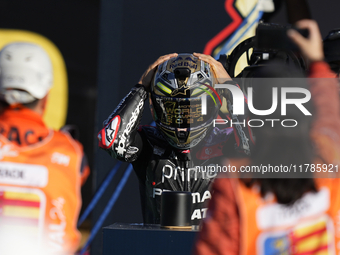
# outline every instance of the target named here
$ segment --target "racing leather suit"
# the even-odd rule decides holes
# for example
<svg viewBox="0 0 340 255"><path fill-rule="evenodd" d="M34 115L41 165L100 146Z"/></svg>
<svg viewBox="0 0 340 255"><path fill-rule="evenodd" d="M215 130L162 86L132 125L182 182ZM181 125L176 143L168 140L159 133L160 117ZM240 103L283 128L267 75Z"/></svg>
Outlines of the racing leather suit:
<svg viewBox="0 0 340 255"><path fill-rule="evenodd" d="M104 121L104 128L98 133L99 146L105 150L113 157L119 160L132 163L135 172L139 180L139 184L144 223L149 224L158 224L160 221L160 200L162 191L166 190L175 191L188 191L192 193L192 208L191 225L198 225L202 218L206 217L207 203L211 199L210 186L217 173L221 169L210 167L213 165L221 165L219 161L230 146L225 146L231 144L232 150L235 151L234 145L239 136L233 135L233 128L229 128L219 129L215 127L204 139L200 144L189 150L180 150L173 147L167 142L162 133L157 127L149 126L141 126L138 128L148 94L142 85L137 84L122 100L106 121ZM238 143L241 149L241 143Z"/></svg>

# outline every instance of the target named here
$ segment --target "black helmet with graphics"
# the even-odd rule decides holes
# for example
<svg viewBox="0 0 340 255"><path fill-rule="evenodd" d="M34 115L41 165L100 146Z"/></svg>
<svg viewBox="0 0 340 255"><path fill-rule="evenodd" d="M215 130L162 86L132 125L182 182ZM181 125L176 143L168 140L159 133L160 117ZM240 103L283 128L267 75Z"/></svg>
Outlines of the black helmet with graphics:
<svg viewBox="0 0 340 255"><path fill-rule="evenodd" d="M152 115L156 124L173 147L180 149L189 149L201 142L213 126L213 120L217 118L218 112L221 105L221 99L214 88L216 80L209 64L199 59L191 54L180 54L176 57L172 58L158 66L155 76L151 84L150 103Z"/></svg>

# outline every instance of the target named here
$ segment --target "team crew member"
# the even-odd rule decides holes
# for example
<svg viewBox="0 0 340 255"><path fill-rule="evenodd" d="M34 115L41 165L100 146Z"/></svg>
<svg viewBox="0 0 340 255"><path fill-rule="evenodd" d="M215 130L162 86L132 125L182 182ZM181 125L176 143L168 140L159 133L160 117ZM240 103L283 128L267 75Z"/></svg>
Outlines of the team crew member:
<svg viewBox="0 0 340 255"><path fill-rule="evenodd" d="M339 254L340 246L339 220L340 202L339 178L266 179L244 180L238 179L218 178L214 184L214 193L208 212L209 217L205 220L194 250L194 254L210 255L252 254ZM309 88L314 108L312 126L309 118L305 116L300 117L299 122L300 128L288 130L284 129L271 130L264 129L258 133L254 156L251 160L233 161L233 165L256 165L261 162L265 165L269 161L285 165L295 162L303 165L307 163L322 166L327 166L330 176L339 177L336 168L340 161L340 138L339 99L336 79L316 79L311 81ZM303 20L297 23L297 27L309 29L309 38L305 38L295 32L291 32L291 37L298 45L302 52L311 63L310 68L310 78L333 78L334 74L323 60L321 36L316 23L310 20ZM262 70L269 71L271 75L275 71L268 68ZM313 154L310 145L311 139L313 143ZM261 99L260 93L256 99ZM281 71L275 70L276 74Z"/></svg>
<svg viewBox="0 0 340 255"><path fill-rule="evenodd" d="M29 43L12 43L5 46L0 53L0 90L2 111L0 118L0 203L1 210L0 219L0 254L72 254L77 250L80 240L80 234L76 228L81 202L80 188L89 173L89 168L85 161L82 146L67 133L52 130L47 127L42 119L47 100L48 94L53 82L52 64L47 54L40 46Z"/></svg>
<svg viewBox="0 0 340 255"><path fill-rule="evenodd" d="M126 162L131 162L139 179L144 221L146 223L160 223L160 198L163 190L180 191L191 191L193 198L193 209L191 219L192 225L198 225L206 215L206 204L211 199L210 185L217 172L201 171L196 167L219 163L223 147L234 138L233 129L223 129L213 128L213 120L217 118L221 103L221 98L214 88L217 77L222 84L221 78L230 78L220 63L210 57L200 54L170 54L161 57L149 67L139 82L120 103L104 123L104 128L98 133L99 146L107 151L113 157ZM148 93L153 116L157 127L145 126L138 128ZM249 153L249 146L250 142L246 134L247 130L241 128L235 131L235 136L238 140L238 149L244 155ZM203 97L206 97L206 115L202 114L202 106ZM235 143L231 142L233 149Z"/></svg>

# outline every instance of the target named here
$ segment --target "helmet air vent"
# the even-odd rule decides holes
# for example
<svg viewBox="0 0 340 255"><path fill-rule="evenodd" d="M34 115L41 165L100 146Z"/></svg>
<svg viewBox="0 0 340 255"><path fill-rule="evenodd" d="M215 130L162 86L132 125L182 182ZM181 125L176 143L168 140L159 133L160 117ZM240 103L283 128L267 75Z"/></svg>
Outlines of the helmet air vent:
<svg viewBox="0 0 340 255"><path fill-rule="evenodd" d="M164 73L162 76L162 78L166 81L170 83L169 79L168 78L168 73Z"/></svg>
<svg viewBox="0 0 340 255"><path fill-rule="evenodd" d="M174 70L174 74L177 81L178 86L181 87L182 85L186 85L186 83L191 74L191 70L187 68L178 68Z"/></svg>

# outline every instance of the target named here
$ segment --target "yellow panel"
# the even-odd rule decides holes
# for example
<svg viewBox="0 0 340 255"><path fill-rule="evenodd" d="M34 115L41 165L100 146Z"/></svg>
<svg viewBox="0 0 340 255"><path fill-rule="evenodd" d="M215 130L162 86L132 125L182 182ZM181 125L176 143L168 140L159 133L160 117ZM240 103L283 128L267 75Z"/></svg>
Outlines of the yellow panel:
<svg viewBox="0 0 340 255"><path fill-rule="evenodd" d="M237 0L235 4L235 5L237 9L241 14L244 18L249 15L250 12L254 7L257 4L258 0Z"/></svg>
<svg viewBox="0 0 340 255"><path fill-rule="evenodd" d="M239 30L233 40L234 41L231 41L230 45L237 39L249 28L249 29L243 36L241 40L239 40L239 43L235 45L235 47L241 42L255 35L256 28L258 23L254 24L251 28L250 25L255 21L259 14L259 10L257 8L248 19L247 24ZM245 55L239 59L235 67L235 77L247 66L248 66ZM250 1L251 3L251 8L248 12L252 9L257 2L258 1ZM231 53L233 49L232 48L228 54L230 54ZM240 10L240 9L241 8L237 9Z"/></svg>
<svg viewBox="0 0 340 255"><path fill-rule="evenodd" d="M244 68L248 66L247 57L246 58L246 53L247 52L243 53L237 62L235 68L234 75L235 77L241 73L239 72L242 72ZM250 49L249 52L249 58L252 55L253 49Z"/></svg>
<svg viewBox="0 0 340 255"><path fill-rule="evenodd" d="M50 41L46 38L41 35L28 31L18 30L0 29L0 48L11 42L29 42L37 44L43 47L49 55L51 59L53 67L54 75L54 81L53 86L49 94L49 99L47 103L46 111L44 115L44 120L48 127L55 129L60 129L65 123L67 114L68 94L67 74L65 64L62 56L60 52L56 46Z"/></svg>
<svg viewBox="0 0 340 255"><path fill-rule="evenodd" d="M323 220L316 221L309 224L305 226L296 228L293 232L294 239L295 238L300 238L305 236L306 237L298 241L295 245L295 251L298 253L309 252L317 249L321 247L328 246L331 240L330 237L330 232L329 234L326 228L327 224L327 223L325 219L321 219ZM327 248L325 251L321 250L321 254L326 251L327 253Z"/></svg>
<svg viewBox="0 0 340 255"><path fill-rule="evenodd" d="M294 231L294 236L298 238L299 237L309 234L315 231L317 231L326 227L327 226L327 222L325 220L321 220L321 221L314 223L316 224L311 224L304 227L299 228L295 230Z"/></svg>
<svg viewBox="0 0 340 255"><path fill-rule="evenodd" d="M3 209L3 215L6 216L16 217L29 218L33 218L38 219L39 217L39 208L35 208L22 206L4 206Z"/></svg>
<svg viewBox="0 0 340 255"><path fill-rule="evenodd" d="M5 191L4 196L5 199L20 200L25 201L36 202L40 202L40 199L38 195L33 193L29 193L15 192Z"/></svg>
<svg viewBox="0 0 340 255"><path fill-rule="evenodd" d="M297 243L295 247L295 251L298 253L300 253L312 251L321 247L326 246L329 244L329 238L326 231L325 232L319 235L312 236L302 240Z"/></svg>

